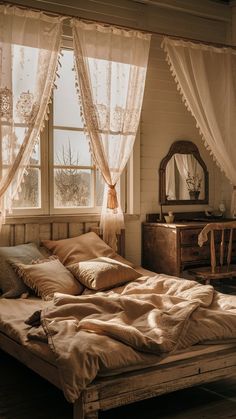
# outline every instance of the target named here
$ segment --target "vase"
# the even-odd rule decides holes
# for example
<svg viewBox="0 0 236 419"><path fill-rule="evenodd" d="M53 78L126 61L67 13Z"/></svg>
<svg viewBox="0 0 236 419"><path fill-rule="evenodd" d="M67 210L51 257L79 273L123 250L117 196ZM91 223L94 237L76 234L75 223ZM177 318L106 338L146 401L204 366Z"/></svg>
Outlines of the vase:
<svg viewBox="0 0 236 419"><path fill-rule="evenodd" d="M169 224L174 222L174 215L166 215L164 216L166 223L168 223Z"/></svg>
<svg viewBox="0 0 236 419"><path fill-rule="evenodd" d="M200 191L189 191L190 199L193 200L197 200L199 199Z"/></svg>

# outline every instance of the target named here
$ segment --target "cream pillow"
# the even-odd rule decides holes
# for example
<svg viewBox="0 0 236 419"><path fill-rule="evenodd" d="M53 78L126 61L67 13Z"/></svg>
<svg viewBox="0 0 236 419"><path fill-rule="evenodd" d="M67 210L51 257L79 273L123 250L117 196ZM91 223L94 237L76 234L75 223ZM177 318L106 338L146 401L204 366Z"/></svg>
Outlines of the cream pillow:
<svg viewBox="0 0 236 419"><path fill-rule="evenodd" d="M68 265L67 267L78 280L86 287L93 290L104 290L118 286L122 284L136 279L142 275L131 267L125 264L106 257L101 257L95 259L74 263L76 264Z"/></svg>
<svg viewBox="0 0 236 419"><path fill-rule="evenodd" d="M44 246L54 254L58 256L60 260L65 266L73 264L73 263L83 261L100 257L107 257L118 260L122 262L132 266L132 264L120 256L109 246L94 232L89 232L76 237L60 240L46 240L42 241L42 245Z"/></svg>
<svg viewBox="0 0 236 419"><path fill-rule="evenodd" d="M53 257L47 259L39 260L34 263L30 265L19 263L13 260L8 260L26 285L35 291L37 295L41 297L45 300L52 298L54 293L57 292L73 295L77 295L81 294L84 288L74 277L70 271L64 267L64 265L57 258Z"/></svg>

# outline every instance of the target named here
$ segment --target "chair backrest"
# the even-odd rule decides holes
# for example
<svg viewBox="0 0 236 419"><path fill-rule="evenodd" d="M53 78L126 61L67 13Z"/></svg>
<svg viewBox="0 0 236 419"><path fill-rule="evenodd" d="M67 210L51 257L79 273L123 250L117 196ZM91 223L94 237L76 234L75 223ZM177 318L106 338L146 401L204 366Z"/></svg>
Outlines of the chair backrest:
<svg viewBox="0 0 236 419"><path fill-rule="evenodd" d="M226 222L210 223L205 226L200 233L198 237L198 243L201 247L208 239L208 235L210 232L210 245L211 267L211 272L214 273L216 272L217 260L217 254L219 253L219 266L222 268L225 264L228 270L231 263L232 258L232 254L233 234L236 229L236 221L229 221L231 222ZM217 248L219 245L219 252Z"/></svg>

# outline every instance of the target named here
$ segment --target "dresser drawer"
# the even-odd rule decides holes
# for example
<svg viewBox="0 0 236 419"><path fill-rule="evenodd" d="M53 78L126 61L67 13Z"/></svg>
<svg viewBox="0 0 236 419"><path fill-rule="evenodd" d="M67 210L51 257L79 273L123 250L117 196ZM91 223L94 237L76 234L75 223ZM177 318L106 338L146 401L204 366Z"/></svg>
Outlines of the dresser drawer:
<svg viewBox="0 0 236 419"><path fill-rule="evenodd" d="M182 247L181 250L181 262L191 262L203 260L208 260L210 263L210 250L209 246L205 246L201 247L198 246L194 247Z"/></svg>
<svg viewBox="0 0 236 419"><path fill-rule="evenodd" d="M189 229L187 230L181 230L180 233L180 237L181 245L192 245L196 246L198 242L198 236L200 232L203 229Z"/></svg>
<svg viewBox="0 0 236 419"><path fill-rule="evenodd" d="M181 256L181 262L191 262L207 260L210 265L210 249L209 245L205 245L202 247L197 246L195 247L182 247L180 252ZM232 250L232 257L235 261L236 259L236 243L233 243ZM216 249L216 262L219 263L220 250L218 246ZM228 249L227 244L224 249L224 259L226 259Z"/></svg>
<svg viewBox="0 0 236 419"><path fill-rule="evenodd" d="M180 231L180 237L181 245L194 245L198 244L198 236L202 229L202 228L198 229L192 229L184 230ZM221 233L220 231L216 231L215 234L215 242L218 243L221 241ZM229 231L226 231L224 239L225 243L227 243L229 239ZM233 241L236 242L236 232L234 232L233 237ZM208 241L210 238L209 236Z"/></svg>

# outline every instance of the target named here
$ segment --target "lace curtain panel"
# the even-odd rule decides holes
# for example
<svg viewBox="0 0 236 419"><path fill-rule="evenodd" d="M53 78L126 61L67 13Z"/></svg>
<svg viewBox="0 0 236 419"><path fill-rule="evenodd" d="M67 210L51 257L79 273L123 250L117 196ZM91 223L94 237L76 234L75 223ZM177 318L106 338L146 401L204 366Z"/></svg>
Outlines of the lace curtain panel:
<svg viewBox="0 0 236 419"><path fill-rule="evenodd" d="M72 25L75 59L75 65L77 76L79 97L81 102L86 131L90 142L91 151L96 165L101 172L106 183L104 199L100 223L104 240L115 249L116 243L116 235L124 225L123 213L117 198L116 186L131 154L138 127L143 97L150 41L150 35L141 33L137 31L119 29L114 27L93 23L82 22L74 19Z"/></svg>
<svg viewBox="0 0 236 419"><path fill-rule="evenodd" d="M212 155L216 162L223 171L232 184L236 186L236 149L235 145L236 133L236 61L236 50L229 48L221 48L178 40L164 38L162 45L166 53L169 65L185 104L196 120L196 124L204 140L205 145ZM232 215L236 216L236 191L234 186L233 190L231 210Z"/></svg>
<svg viewBox="0 0 236 419"><path fill-rule="evenodd" d="M7 211L11 213L12 201L16 196L21 184L27 174L27 166L38 141L39 134L43 127L54 82L58 60L62 29L63 17L50 17L40 12L21 9L7 5L0 5L0 116L1 120L0 133L1 137L0 194L1 225L4 220Z"/></svg>

